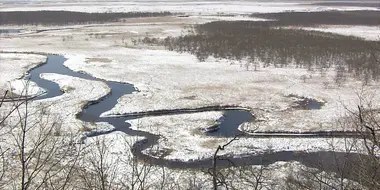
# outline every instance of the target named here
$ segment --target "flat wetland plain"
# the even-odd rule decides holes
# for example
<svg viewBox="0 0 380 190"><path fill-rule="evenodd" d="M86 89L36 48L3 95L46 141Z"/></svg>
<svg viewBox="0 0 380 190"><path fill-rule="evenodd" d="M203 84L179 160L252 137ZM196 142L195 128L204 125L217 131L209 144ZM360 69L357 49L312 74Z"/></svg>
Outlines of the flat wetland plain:
<svg viewBox="0 0 380 190"><path fill-rule="evenodd" d="M16 2L8 1L0 4L0 92L4 93L9 90L17 94L27 93L41 97L30 102L29 109L33 110L32 121L47 116L55 116L48 123L60 122L59 137L65 139L74 134L88 150L99 150L99 138L108 146L109 157L104 160L111 165L117 163L124 169L116 170L115 184L135 180L134 176L126 177L137 168L146 168L148 163L151 170L147 176L151 189L157 189L163 176L179 184L178 189L194 188L186 179L194 177L193 181L204 185L200 188L212 188L212 174L202 171L214 165L217 154L221 161L216 164L227 180L236 179L230 185L239 189L253 188L244 178L250 175L247 171L261 171L267 189L290 188L300 188L293 175L294 171L310 173L325 177L327 188L334 186L374 187L372 182L359 181L359 174L351 171L361 168L353 163L368 159L367 141L362 138L369 135L368 131L361 133L356 122L351 120L362 106L366 113L380 108L379 82L380 74L380 12L378 3L357 1L341 2L324 1L316 2L294 1L290 2L240 1L196 1L76 2ZM231 163L222 159L228 159L243 172L239 174L227 171ZM238 138L216 154L217 147L229 142L239 133ZM11 110L14 105L5 102L1 111ZM219 125L221 129L208 132L203 131ZM128 164L133 157L139 161L133 165ZM346 171L340 169L348 165L353 169ZM373 154L379 156L378 147ZM338 174L326 177L331 172ZM339 184L340 178L347 180ZM380 176L375 172L375 180Z"/></svg>

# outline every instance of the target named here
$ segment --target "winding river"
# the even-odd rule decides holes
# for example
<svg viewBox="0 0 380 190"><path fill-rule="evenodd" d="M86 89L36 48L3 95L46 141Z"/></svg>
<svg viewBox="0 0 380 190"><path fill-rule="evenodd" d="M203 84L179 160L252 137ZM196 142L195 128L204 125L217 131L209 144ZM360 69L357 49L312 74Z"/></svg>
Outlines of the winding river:
<svg viewBox="0 0 380 190"><path fill-rule="evenodd" d="M134 119L139 116L117 117L100 117L101 113L109 110L117 104L117 100L124 94L129 94L135 91L134 85L109 81L96 78L84 73L75 72L67 68L63 64L66 60L63 56L55 55L49 55L46 63L30 71L30 80L46 90L46 93L36 98L37 100L55 97L64 94L56 83L39 78L41 73L55 73L89 80L105 82L111 89L111 93L107 96L97 102L89 103L83 111L77 115L78 119L88 122L107 122L114 126L116 130L121 131L129 135L137 135L146 137L146 139L136 142L133 146L133 153L136 158L158 165L166 166L170 168L206 168L210 167L212 163L212 159L194 160L190 161L172 160L167 160L153 157L149 155L142 153L143 150L155 144L159 138L159 136L143 131L138 131L130 129L130 125L126 122L130 119ZM216 163L220 166L229 166L232 161L236 166L243 165L267 165L279 161L298 161L308 166L320 168L325 171L337 171L336 165L345 164L345 160L355 160L359 159L364 155L342 153L338 152L317 152L311 153L287 151L272 153L267 153L259 155L254 155L250 154L237 156L227 156L228 160L221 160ZM248 111L238 110L229 110L225 112L225 119L221 124L221 128L219 132L211 135L224 136L233 136L238 132L237 127L248 120L252 119L252 115ZM105 133L92 133L90 136L101 135ZM251 138L261 138L263 137L251 136ZM323 136L323 134L315 135L317 136Z"/></svg>

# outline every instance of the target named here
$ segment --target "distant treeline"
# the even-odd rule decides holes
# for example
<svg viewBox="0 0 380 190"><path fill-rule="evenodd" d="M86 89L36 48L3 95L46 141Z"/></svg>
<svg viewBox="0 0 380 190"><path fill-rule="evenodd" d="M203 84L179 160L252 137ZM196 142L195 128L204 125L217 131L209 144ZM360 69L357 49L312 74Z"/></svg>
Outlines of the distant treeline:
<svg viewBox="0 0 380 190"><path fill-rule="evenodd" d="M257 26L303 26L326 25L366 25L373 26L380 25L380 11L327 11L323 12L289 12L275 13L253 14L250 16L254 17L258 17L268 19L273 19L276 21L268 22L259 22L251 23Z"/></svg>
<svg viewBox="0 0 380 190"><path fill-rule="evenodd" d="M365 79L367 83L370 79L377 80L380 76L380 65L372 58L372 47L378 47L377 42L366 41L353 37L344 36L321 32L299 30L287 29L278 29L266 27L253 27L253 21L218 21L196 26L189 34L177 37L167 37L166 39L148 38L141 39L141 42L146 43L164 45L167 49L180 52L189 52L197 56L199 60L203 61L210 56L235 60L248 59L251 64L256 66L258 62L262 62L264 67L270 66L281 67L285 67L291 65L312 70L318 69L321 73L325 72L330 68L337 69L337 77L344 77L344 73L350 73L359 78Z"/></svg>
<svg viewBox="0 0 380 190"><path fill-rule="evenodd" d="M117 21L120 19L128 18L145 17L149 17L168 16L173 14L169 12L139 12L117 13L86 13L82 12L60 11L16 11L14 12L0 12L0 25L65 25L76 24L99 23L112 22Z"/></svg>
<svg viewBox="0 0 380 190"><path fill-rule="evenodd" d="M307 4L308 5L312 5L329 6L344 6L361 7L371 7L380 8L380 2L361 2L357 1L353 2L348 2L344 1L342 2L323 2Z"/></svg>

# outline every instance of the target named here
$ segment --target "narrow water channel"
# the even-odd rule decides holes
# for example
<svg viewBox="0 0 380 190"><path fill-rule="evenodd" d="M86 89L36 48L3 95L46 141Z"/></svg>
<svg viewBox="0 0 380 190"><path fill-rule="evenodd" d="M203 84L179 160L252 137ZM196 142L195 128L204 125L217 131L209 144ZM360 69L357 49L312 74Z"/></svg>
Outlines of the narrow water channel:
<svg viewBox="0 0 380 190"><path fill-rule="evenodd" d="M210 159L189 161L173 160L168 160L152 157L142 153L143 150L155 144L159 137L150 133L142 131L137 131L130 129L130 125L126 122L130 119L134 119L134 117L112 117L106 118L100 117L101 113L109 110L116 105L118 98L125 94L129 94L135 91L134 85L126 84L98 79L87 74L83 73L74 72L63 65L66 60L63 56L52 55L48 56L47 63L30 71L30 79L48 92L36 98L37 100L55 97L64 94L56 83L46 80L40 78L40 74L45 73L55 73L90 80L105 82L113 91L106 97L95 104L89 105L77 116L80 120L88 122L107 122L114 126L116 130L124 132L129 135L134 135L145 136L147 139L134 143L132 152L136 158L143 160L149 160L149 163L166 166L172 168L206 168L211 166L212 160ZM337 162L341 162L345 159L356 159L360 156L363 157L363 155L334 152L327 152L303 153L288 151L282 151L284 152L268 153L257 155L249 154L237 157L230 156L228 161L220 161L217 165L224 166L228 166L231 160L236 166L243 165L267 165L279 161L299 161L305 165L319 168L326 171L335 171L334 167L329 167ZM220 131L210 135L221 136L233 136L238 133L237 126L253 118L249 112L235 111L226 111L222 122ZM322 168L321 163L326 166ZM102 135L96 133L92 135ZM255 139L260 137L251 137Z"/></svg>

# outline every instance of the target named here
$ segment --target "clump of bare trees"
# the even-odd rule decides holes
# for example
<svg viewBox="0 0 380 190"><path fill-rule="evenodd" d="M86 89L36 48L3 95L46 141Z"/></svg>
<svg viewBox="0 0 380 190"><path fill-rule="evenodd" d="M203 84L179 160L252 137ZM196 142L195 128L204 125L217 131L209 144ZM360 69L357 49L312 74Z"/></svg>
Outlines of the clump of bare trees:
<svg viewBox="0 0 380 190"><path fill-rule="evenodd" d="M7 189L100 189L104 190L127 189L139 190L148 189L185 189L199 185L204 187L195 173L190 172L189 178L179 178L170 170L162 166L155 166L147 160L141 160L133 156L133 151L138 151L132 147L141 137L130 137L119 134L116 138L103 136L87 138L86 143L82 144L81 136L77 134L69 134L63 127L59 118L54 118L45 111L45 107L35 108L36 104L32 103L33 96L28 96L27 90L18 96L7 90L0 100L0 189Z"/></svg>
<svg viewBox="0 0 380 190"><path fill-rule="evenodd" d="M77 160L77 155L80 151L80 147L76 146L73 142L74 137L69 135L61 136L59 132L61 127L59 120L43 113L42 108L37 111L32 111L29 107L29 102L32 97L28 95L27 88L25 90L19 95L15 95L7 91L0 102L0 119L1 141L0 145L1 155L3 159L1 171L2 173L0 180L1 187L8 189L66 189L71 177L72 172ZM34 116L39 114L39 118Z"/></svg>
<svg viewBox="0 0 380 190"><path fill-rule="evenodd" d="M203 61L210 56L234 60L240 60L244 59L249 62L246 64L247 70L253 65L256 71L259 66L266 67L270 66L279 67L293 66L315 71L316 70L323 74L330 69L336 71L335 81L339 84L343 83L348 75L352 76L364 81L367 85L370 81L378 80L380 73L380 66L373 57L373 49L370 47L378 47L377 42L367 41L354 37L350 37L321 32L265 27L257 27L257 22L247 21L217 21L196 26L185 35L177 37L168 37L162 40L161 39L145 37L139 41L150 45L157 44L165 46L168 50L182 52L189 52L197 56L200 61Z"/></svg>

